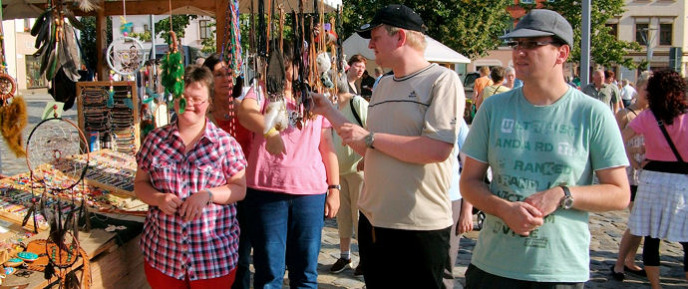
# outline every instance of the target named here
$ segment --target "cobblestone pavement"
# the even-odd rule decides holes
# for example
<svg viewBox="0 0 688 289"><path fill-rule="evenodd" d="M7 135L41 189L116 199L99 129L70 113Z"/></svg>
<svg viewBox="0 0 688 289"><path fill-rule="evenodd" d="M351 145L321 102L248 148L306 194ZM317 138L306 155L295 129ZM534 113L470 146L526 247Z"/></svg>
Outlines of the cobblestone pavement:
<svg viewBox="0 0 688 289"><path fill-rule="evenodd" d="M591 214L590 221L591 240L590 251L590 279L586 284L586 288L606 289L627 288L631 289L642 288L649 288L649 283L646 278L638 277L627 274L625 282L618 282L611 277L609 267L615 262L618 251L618 245L626 225L628 210L595 214ZM322 288L362 288L363 284L361 280L353 276L353 270L348 270L338 274L330 274L328 270L330 265L334 263L339 256L338 238L335 220L327 220L323 233L323 239L319 263L319 280ZM663 288L688 288L682 266L683 250L679 244L663 242L661 246L661 275ZM464 274L470 262L471 255L479 232L471 232L461 239L459 254L454 272L461 284L465 284ZM642 265L642 245L636 257L638 264ZM354 267L357 263L357 253L354 257ZM400 278L404 276L395 276L391 278ZM460 284L454 288L463 288ZM354 251L358 251L354 244Z"/></svg>
<svg viewBox="0 0 688 289"><path fill-rule="evenodd" d="M586 288L650 288L647 279L628 275L624 283L613 280L609 274L609 268L615 261L621 236L626 226L628 211L617 211L598 214L591 214L590 223L590 229L592 237L590 249L591 260L590 271L590 280L586 284ZM328 270L339 256L339 240L335 220L327 220L323 233L321 252L319 258L319 288L363 288L363 280L353 276L353 270L347 270L339 274L330 274ZM682 249L677 243L661 243L661 265L662 285L666 288L687 288L688 284L684 279L682 263L683 254ZM34 126L38 123L46 103L52 99L49 95L42 93L25 95L29 116L29 124L25 130L23 136L25 141ZM461 284L465 282L464 273L470 261L470 257L478 234L477 232L471 232L462 239L457 263L453 269ZM4 140L0 145L3 175L11 175L28 171L25 160L15 158L8 150ZM352 246L354 268L358 263L357 246L355 242ZM75 108L65 113L64 117L76 121L76 113ZM390 276L390 278L404 278L407 276ZM640 264L640 249L637 258ZM285 277L285 286L289 283ZM455 288L464 288L459 284Z"/></svg>

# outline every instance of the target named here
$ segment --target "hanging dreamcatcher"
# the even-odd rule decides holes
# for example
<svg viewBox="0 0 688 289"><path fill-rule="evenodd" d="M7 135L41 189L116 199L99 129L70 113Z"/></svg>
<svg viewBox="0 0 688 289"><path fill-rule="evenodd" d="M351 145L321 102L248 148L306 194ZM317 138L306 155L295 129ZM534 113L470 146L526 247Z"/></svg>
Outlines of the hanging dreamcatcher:
<svg viewBox="0 0 688 289"><path fill-rule="evenodd" d="M79 223L80 219L88 219L87 197L84 181L84 177L88 169L89 159L88 142L80 129L71 120L55 117L41 121L30 133L26 147L27 154L26 158L31 178L32 204L24 219L23 226L33 217L34 231L37 231L37 214L41 213L50 225L50 234L44 242L44 252L48 257L48 262L44 269L46 279L53 277L59 278L61 288L80 288L80 283L90 288L90 269L88 269L88 257L79 245L78 239ZM84 272L80 279L71 268L80 257L84 260ZM77 196L76 187L82 184L81 195ZM61 172L54 169L44 164L50 164L61 168ZM77 161L71 156L86 155Z"/></svg>
<svg viewBox="0 0 688 289"><path fill-rule="evenodd" d="M2 29L2 25L0 25L0 127L0 131L7 143L9 148L17 157L21 157L25 156L25 151L22 145L22 131L27 123L27 119L26 104L23 98L14 96L17 87L15 81L7 72L7 65L4 58L5 51L4 46L4 33ZM0 11L0 24L2 21L2 11Z"/></svg>
<svg viewBox="0 0 688 289"><path fill-rule="evenodd" d="M143 44L135 38L129 36L129 34L133 32L133 23L126 21L126 0L122 1L124 15L120 17L121 19L120 32L124 35L112 41L107 50L106 57L108 65L112 71L123 76L132 76L140 70L144 64L145 58Z"/></svg>

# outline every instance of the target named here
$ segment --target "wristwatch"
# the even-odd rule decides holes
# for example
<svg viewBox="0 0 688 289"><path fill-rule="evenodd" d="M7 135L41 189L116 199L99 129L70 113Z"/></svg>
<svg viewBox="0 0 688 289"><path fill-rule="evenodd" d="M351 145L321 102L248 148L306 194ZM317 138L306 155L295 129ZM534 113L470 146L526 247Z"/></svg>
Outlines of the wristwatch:
<svg viewBox="0 0 688 289"><path fill-rule="evenodd" d="M332 189L336 189L341 191L341 185L339 184L335 184L337 185L330 185L328 186L328 190Z"/></svg>
<svg viewBox="0 0 688 289"><path fill-rule="evenodd" d="M566 210L570 210L573 206L574 200L572 196L568 187L564 185L560 185L564 192L564 196L561 200L560 203L560 207Z"/></svg>
<svg viewBox="0 0 688 289"><path fill-rule="evenodd" d="M371 132L364 138L365 145L369 148L374 149L373 143L374 141L374 134L375 133Z"/></svg>

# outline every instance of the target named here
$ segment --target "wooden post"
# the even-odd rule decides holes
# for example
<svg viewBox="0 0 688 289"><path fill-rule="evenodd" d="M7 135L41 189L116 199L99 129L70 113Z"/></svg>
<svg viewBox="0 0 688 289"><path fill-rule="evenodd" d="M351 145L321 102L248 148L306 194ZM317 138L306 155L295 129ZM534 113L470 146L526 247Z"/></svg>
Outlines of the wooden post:
<svg viewBox="0 0 688 289"><path fill-rule="evenodd" d="M216 52L221 53L225 35L224 34L226 25L231 25L227 23L226 14L226 10L231 0L221 0L215 1L216 7L215 6L216 25Z"/></svg>
<svg viewBox="0 0 688 289"><path fill-rule="evenodd" d="M106 27L107 25L106 20L107 20L103 9L98 9L96 20L96 42L97 64L97 68L96 72L98 75L98 79L102 81L106 80L109 74L109 69L105 63L105 57L104 52L106 48L107 44L107 31Z"/></svg>

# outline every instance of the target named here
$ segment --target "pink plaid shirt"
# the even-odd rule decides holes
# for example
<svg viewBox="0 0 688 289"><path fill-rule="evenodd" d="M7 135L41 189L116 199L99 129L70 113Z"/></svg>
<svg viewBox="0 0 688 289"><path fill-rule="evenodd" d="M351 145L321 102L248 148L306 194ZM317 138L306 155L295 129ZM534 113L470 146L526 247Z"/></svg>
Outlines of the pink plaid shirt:
<svg viewBox="0 0 688 289"><path fill-rule="evenodd" d="M147 215L140 244L145 260L154 268L169 276L182 280L187 278L193 280L217 278L229 274L236 266L238 255L239 231L235 204L226 205L210 204L204 208L202 216L186 223L178 214L166 215L155 206L151 206ZM227 133L206 119L205 132L192 150L184 154L185 147L182 141L175 123L156 129L149 133L136 157L139 168L149 173L152 186L161 192L174 194L184 200L192 194L208 188L225 185L231 177L245 168L247 164L239 144Z"/></svg>

